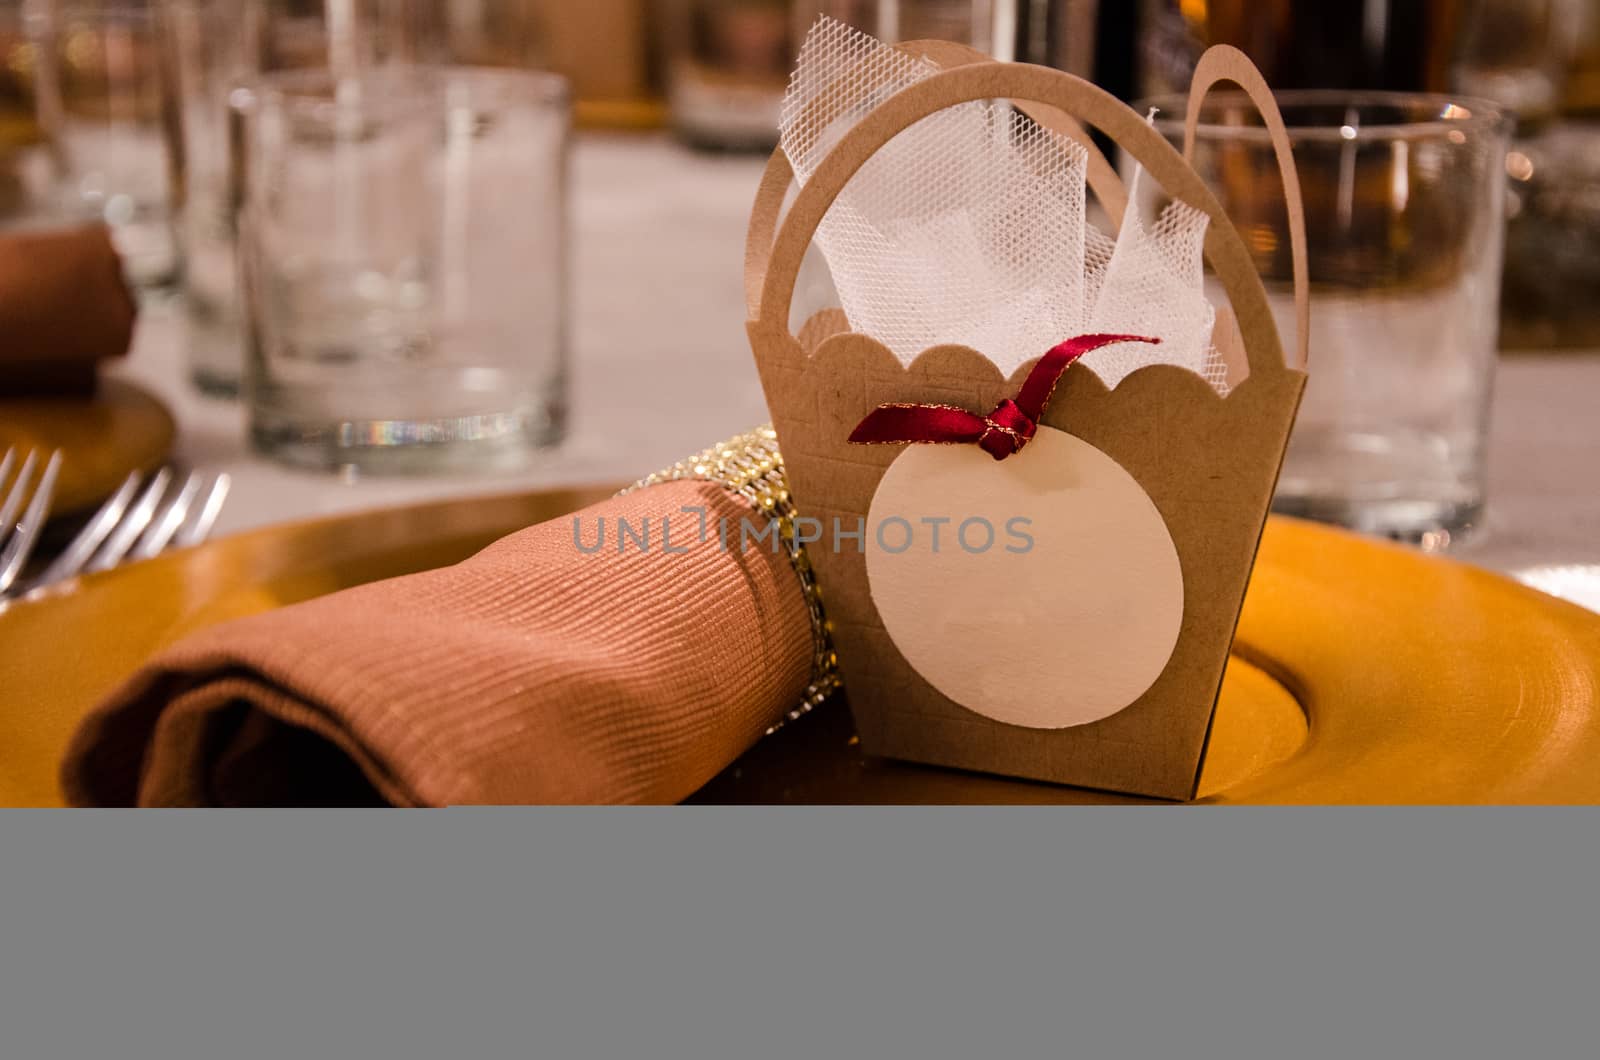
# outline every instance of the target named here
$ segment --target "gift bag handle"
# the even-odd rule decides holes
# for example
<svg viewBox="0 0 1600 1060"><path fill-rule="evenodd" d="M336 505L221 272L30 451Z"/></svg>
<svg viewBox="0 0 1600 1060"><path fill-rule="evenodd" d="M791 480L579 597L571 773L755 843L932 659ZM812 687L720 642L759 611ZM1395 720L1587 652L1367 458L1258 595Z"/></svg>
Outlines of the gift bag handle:
<svg viewBox="0 0 1600 1060"><path fill-rule="evenodd" d="M1263 76L1243 52L1231 46L1219 45L1206 50L1197 64L1190 88L1185 125L1183 157L1192 167L1200 114L1207 95L1220 82L1231 82L1244 91L1262 119L1271 140L1282 180L1290 237L1297 333L1296 340L1297 361L1294 366L1304 370L1308 364L1310 315L1307 239L1302 196L1290 140L1281 113Z"/></svg>
<svg viewBox="0 0 1600 1060"><path fill-rule="evenodd" d="M1086 152L1086 182L1108 217L1114 235L1119 228L1127 203L1127 192L1117 171L1109 162L1094 140L1070 114L1047 105L1019 103L1018 108L1038 125L1080 145ZM989 55L969 45L940 40L919 40L896 45L899 50L925 58L945 69L994 61Z"/></svg>
<svg viewBox="0 0 1600 1060"><path fill-rule="evenodd" d="M774 217L754 217L747 245L747 286L760 292L754 321L785 332L800 264L824 215L847 182L874 153L915 122L950 106L987 99L1009 99L1046 104L1104 131L1135 158L1168 193L1209 215L1206 251L1233 306L1245 345L1251 374L1268 375L1286 370L1281 345L1263 285L1245 246L1213 194L1175 148L1125 104L1098 87L1064 72L1026 64L982 63L942 71L895 94L864 117L845 134L799 192L780 226ZM793 173L781 150L774 153L758 193L758 203L784 195Z"/></svg>
<svg viewBox="0 0 1600 1060"><path fill-rule="evenodd" d="M779 149L768 163L752 211L746 240L746 291L747 313L753 318L759 314L762 280L782 206L793 176L789 158ZM1019 104L1019 109L1041 126L1078 144L1086 151L1086 179L1091 190L1108 217L1115 235L1127 205L1127 192L1119 176L1094 141L1070 114L1044 104ZM944 40L916 40L895 45L898 51L929 61L944 69L994 62L986 53L967 45ZM835 117L842 104L832 92L813 101L813 106L828 105L830 111L819 115L807 113L809 121L827 121Z"/></svg>

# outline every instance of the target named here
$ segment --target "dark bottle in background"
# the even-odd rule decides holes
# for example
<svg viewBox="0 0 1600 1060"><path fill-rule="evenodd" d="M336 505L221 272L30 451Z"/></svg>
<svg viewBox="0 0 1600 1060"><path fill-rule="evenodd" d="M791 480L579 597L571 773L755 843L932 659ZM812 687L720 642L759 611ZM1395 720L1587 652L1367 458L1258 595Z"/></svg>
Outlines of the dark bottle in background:
<svg viewBox="0 0 1600 1060"><path fill-rule="evenodd" d="M1248 54L1275 89L1330 88L1355 90L1446 91L1451 87L1452 64L1463 18L1471 0L1315 0L1142 0L1137 57L1143 96L1186 90L1198 56L1212 44L1231 44Z"/></svg>
<svg viewBox="0 0 1600 1060"><path fill-rule="evenodd" d="M1600 278L1600 84L1600 0L1138 0L1136 42L1131 51L1109 48L1103 31L1100 81L1114 79L1118 62L1134 70L1140 96L1186 91L1197 57L1211 44L1229 43L1248 53L1275 90L1312 89L1422 91L1491 99L1516 113L1520 131L1506 164L1510 181L1501 321L1503 345L1509 348L1591 347L1600 342L1600 309L1592 295Z"/></svg>

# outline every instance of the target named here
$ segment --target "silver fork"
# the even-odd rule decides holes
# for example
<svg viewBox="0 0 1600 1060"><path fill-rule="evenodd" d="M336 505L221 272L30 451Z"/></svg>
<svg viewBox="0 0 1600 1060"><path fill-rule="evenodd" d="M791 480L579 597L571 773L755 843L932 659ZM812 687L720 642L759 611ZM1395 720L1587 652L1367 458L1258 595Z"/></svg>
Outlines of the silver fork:
<svg viewBox="0 0 1600 1060"><path fill-rule="evenodd" d="M140 473L134 471L88 522L71 543L29 586L30 592L86 573L108 570L123 562L154 558L170 546L182 548L203 542L215 526L232 482L226 473L209 478L199 472L191 473L173 495L163 503L174 476L169 469L161 469L146 483Z"/></svg>
<svg viewBox="0 0 1600 1060"><path fill-rule="evenodd" d="M0 594L3 598L16 582L35 546L47 518L62 460L62 454L58 449L50 456L26 509L18 521L17 514L33 483L39 457L38 451L30 451L23 460L20 469L0 505ZM0 459L0 490L4 490L16 462L17 452L13 446Z"/></svg>

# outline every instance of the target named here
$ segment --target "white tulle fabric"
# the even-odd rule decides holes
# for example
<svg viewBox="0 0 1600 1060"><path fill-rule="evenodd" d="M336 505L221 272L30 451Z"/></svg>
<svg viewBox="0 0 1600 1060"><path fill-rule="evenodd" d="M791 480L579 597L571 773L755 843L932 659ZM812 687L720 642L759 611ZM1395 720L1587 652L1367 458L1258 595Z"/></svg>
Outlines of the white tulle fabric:
<svg viewBox="0 0 1600 1060"><path fill-rule="evenodd" d="M1129 211L1115 240L1086 221L1086 152L1079 144L1039 127L1006 104L976 102L942 110L899 134L863 166L832 205L816 237L852 329L874 336L907 364L930 345L955 342L981 351L1007 374L1066 338L1085 333L1124 333L1160 338L1162 345L1124 344L1103 348L1084 359L1109 387L1146 363L1166 362L1191 369L1224 390L1226 372L1210 345L1215 311L1202 293L1206 215L1181 203L1170 203L1151 224ZM808 33L784 103L780 142L803 186L843 134L879 102L940 69L826 17Z"/></svg>

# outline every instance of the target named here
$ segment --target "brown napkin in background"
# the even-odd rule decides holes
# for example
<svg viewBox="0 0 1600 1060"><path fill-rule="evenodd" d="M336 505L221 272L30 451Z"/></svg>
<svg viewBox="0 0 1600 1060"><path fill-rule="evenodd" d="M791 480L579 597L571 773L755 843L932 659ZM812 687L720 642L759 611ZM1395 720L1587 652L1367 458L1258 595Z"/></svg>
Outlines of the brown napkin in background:
<svg viewBox="0 0 1600 1060"><path fill-rule="evenodd" d="M712 778L797 704L811 676L813 633L799 582L786 557L753 540L741 551L738 528L751 509L714 484L678 481L633 493L581 512L581 540L591 547L603 517L606 548L584 555L574 544L573 516L516 533L455 567L368 585L206 630L160 655L84 722L63 763L63 787L71 803L85 805L337 805L385 802L403 805L677 802ZM637 529L649 521L649 551L617 550L617 518ZM729 550L720 549L717 519L730 519ZM708 508L709 534L699 541L701 518L683 507ZM663 552L662 520L668 518L674 552Z"/></svg>
<svg viewBox="0 0 1600 1060"><path fill-rule="evenodd" d="M126 354L131 343L137 310L106 226L95 223L81 227L0 231L0 396L93 392L97 362Z"/></svg>

